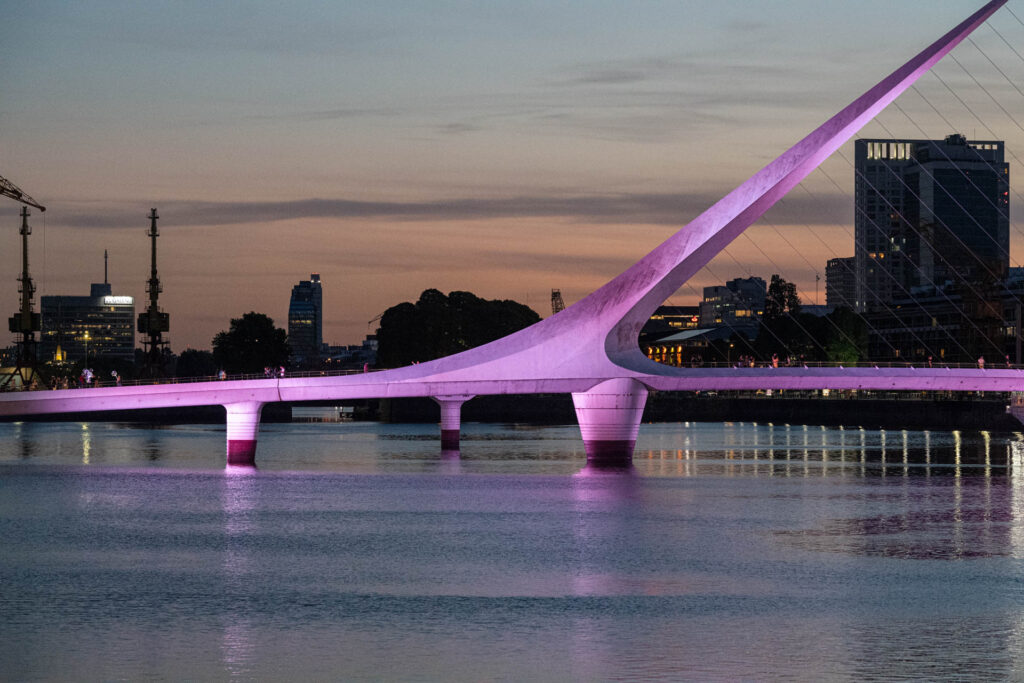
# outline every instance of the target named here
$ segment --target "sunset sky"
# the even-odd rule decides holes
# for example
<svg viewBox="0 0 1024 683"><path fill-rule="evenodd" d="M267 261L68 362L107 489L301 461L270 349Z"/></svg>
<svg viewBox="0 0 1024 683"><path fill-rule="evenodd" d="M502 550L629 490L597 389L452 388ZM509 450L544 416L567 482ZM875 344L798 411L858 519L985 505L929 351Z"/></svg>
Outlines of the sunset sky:
<svg viewBox="0 0 1024 683"><path fill-rule="evenodd" d="M147 216L153 206L160 214L160 270L173 350L208 348L213 335L248 310L264 311L285 327L291 285L319 271L324 285L325 342L353 344L373 330L366 321L427 288L467 290L488 298L515 298L547 316L552 287L571 303L611 278L861 93L981 6L982 0L864 0L855 3L802 0L697 1L325 2L7 2L0 34L0 173L49 208L45 214L32 210L31 271L41 294L83 294L103 277L103 249L109 249L113 293L135 295L140 310L149 268ZM860 133L864 137L941 138L955 130L975 139L1005 139L1010 152L1013 264L1022 261L1021 180L1024 167L1024 0L1013 0L940 65ZM816 270L822 276L818 298L824 304L824 263L829 257L853 255L852 147L850 143L671 300L693 304L701 287L734 277L781 272L813 304ZM0 320L18 309L20 204L0 197Z"/></svg>

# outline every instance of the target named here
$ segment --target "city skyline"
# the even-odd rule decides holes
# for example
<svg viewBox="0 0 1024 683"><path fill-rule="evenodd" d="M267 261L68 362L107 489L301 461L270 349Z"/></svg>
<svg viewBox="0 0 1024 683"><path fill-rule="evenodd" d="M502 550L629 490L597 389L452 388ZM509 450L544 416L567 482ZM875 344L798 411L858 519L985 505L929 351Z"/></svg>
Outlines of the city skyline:
<svg viewBox="0 0 1024 683"><path fill-rule="evenodd" d="M266 313L285 327L290 287L299 276L320 271L330 294L324 310L324 341L355 343L371 330L365 321L428 288L468 290L486 298L515 298L547 316L551 287L572 303L612 277L820 122L899 59L909 57L978 3L950 2L948 15L925 2L867 3L842 10L804 3L755 3L756 10L689 3L634 6L594 5L488 7L404 5L395 12L307 4L281 17L260 3L185 14L178 5L33 4L0 29L0 53L11 67L2 77L1 173L49 208L32 214L31 271L42 295L73 293L101 280L103 248L111 250L111 284L141 301L148 272L146 215L152 206L161 212L160 272L173 349L208 348L211 337L249 309ZM805 301L813 303L815 270L823 276L827 258L853 255L853 169L836 157L762 220L671 301L695 304L702 286L775 271L796 282ZM861 137L992 137L931 73L862 132ZM1024 82L1024 65L988 26L975 36L953 54L1005 106L1022 98L984 58L989 54L1010 77ZM1024 157L1024 134L953 61L945 60L936 70L1015 154ZM1 203L0 298L12 313L17 309L17 203ZM1024 39L1024 27L1004 9L991 20L1006 39ZM1018 263L1021 221L1011 221L1012 261ZM821 241L800 236L805 224L816 227ZM1021 170L1011 156L1011 178Z"/></svg>

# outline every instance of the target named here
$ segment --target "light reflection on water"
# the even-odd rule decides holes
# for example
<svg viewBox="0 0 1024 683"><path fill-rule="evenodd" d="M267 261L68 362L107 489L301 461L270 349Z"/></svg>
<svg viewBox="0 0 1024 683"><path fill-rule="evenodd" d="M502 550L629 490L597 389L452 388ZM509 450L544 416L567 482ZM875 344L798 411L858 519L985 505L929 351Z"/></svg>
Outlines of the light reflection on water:
<svg viewBox="0 0 1024 683"><path fill-rule="evenodd" d="M268 426L260 436L259 469L222 469L223 428L198 426L149 429L97 423L65 424L0 424L0 658L10 679L386 679L390 680L849 679L1020 678L1024 604L1024 436L1018 433L886 431L752 423L644 425L633 468L619 472L587 468L576 428L466 425L462 455L438 452L435 426L332 424Z"/></svg>

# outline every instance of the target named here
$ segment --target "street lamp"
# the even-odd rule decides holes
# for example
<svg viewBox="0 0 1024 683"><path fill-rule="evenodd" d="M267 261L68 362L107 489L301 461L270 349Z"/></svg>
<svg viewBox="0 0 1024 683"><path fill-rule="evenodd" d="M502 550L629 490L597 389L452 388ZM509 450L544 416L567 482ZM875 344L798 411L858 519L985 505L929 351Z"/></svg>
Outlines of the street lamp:
<svg viewBox="0 0 1024 683"><path fill-rule="evenodd" d="M85 345L85 354L84 367L88 367L88 344L90 337L88 331L86 331L83 336L83 338Z"/></svg>

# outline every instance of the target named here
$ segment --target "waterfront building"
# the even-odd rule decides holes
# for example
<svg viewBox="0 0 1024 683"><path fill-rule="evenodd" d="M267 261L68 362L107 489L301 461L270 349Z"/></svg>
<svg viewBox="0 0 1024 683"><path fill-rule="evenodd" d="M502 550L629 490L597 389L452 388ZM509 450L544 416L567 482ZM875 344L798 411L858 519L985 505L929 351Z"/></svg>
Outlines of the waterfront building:
<svg viewBox="0 0 1024 683"><path fill-rule="evenodd" d="M856 304L859 311L872 309L912 295L919 287L926 291L945 288L947 283L969 285L998 283L1006 276L1009 259L1009 167L1004 158L1003 141L971 141L955 133L942 140L861 139L855 142L855 186Z"/></svg>
<svg viewBox="0 0 1024 683"><path fill-rule="evenodd" d="M312 273L308 281L302 281L293 287L289 306L288 321L288 339L291 350L293 365L300 367L316 367L319 363L323 344L322 323L322 287L319 273Z"/></svg>
<svg viewBox="0 0 1024 683"><path fill-rule="evenodd" d="M915 291L913 295L892 299L888 309L875 309L865 314L868 330L868 354L871 359L881 361L904 361L922 365L928 360L972 364L981 356L993 363L1001 363L1006 355L1015 358L1013 343L1015 311L1010 301L1013 294L1005 289L988 297L980 297L969 291L951 286L927 291Z"/></svg>
<svg viewBox="0 0 1024 683"><path fill-rule="evenodd" d="M751 338L756 337L758 327L764 312L767 289L766 280L757 277L731 279L723 286L712 286L703 288L703 299L700 304L699 322L701 328L708 328L726 326Z"/></svg>
<svg viewBox="0 0 1024 683"><path fill-rule="evenodd" d="M665 325L676 330L683 330L696 329L699 325L699 318L700 310L699 306L686 306L664 305L659 307L650 317L650 321L660 321Z"/></svg>
<svg viewBox="0 0 1024 683"><path fill-rule="evenodd" d="M368 335L360 345L324 345L324 367L331 370L357 370L375 366L378 346L376 335Z"/></svg>
<svg viewBox="0 0 1024 683"><path fill-rule="evenodd" d="M677 367L683 367L703 365L709 346L718 342L726 350L726 354L720 358L712 358L713 362L730 362L738 360L743 351L737 351L733 355L730 349L736 347L730 340L739 341L733 330L725 326L719 326L706 329L694 328L682 330L659 338L640 339L641 349L648 358L656 362ZM741 344L740 349L749 348L749 344Z"/></svg>
<svg viewBox="0 0 1024 683"><path fill-rule="evenodd" d="M135 351L134 325L135 321L134 297L130 296L113 295L110 283L92 283L89 296L50 295L41 297L41 326L40 359L44 362L59 360L74 362L97 357L134 363Z"/></svg>
<svg viewBox="0 0 1024 683"><path fill-rule="evenodd" d="M666 337L677 334L681 331L692 330L699 328L699 306L685 306L665 305L658 308L651 316L641 329L638 340L641 348L645 348L648 344Z"/></svg>
<svg viewBox="0 0 1024 683"><path fill-rule="evenodd" d="M826 266L826 305L833 308L846 307L856 310L856 257L847 257L845 258L834 258L827 261Z"/></svg>

